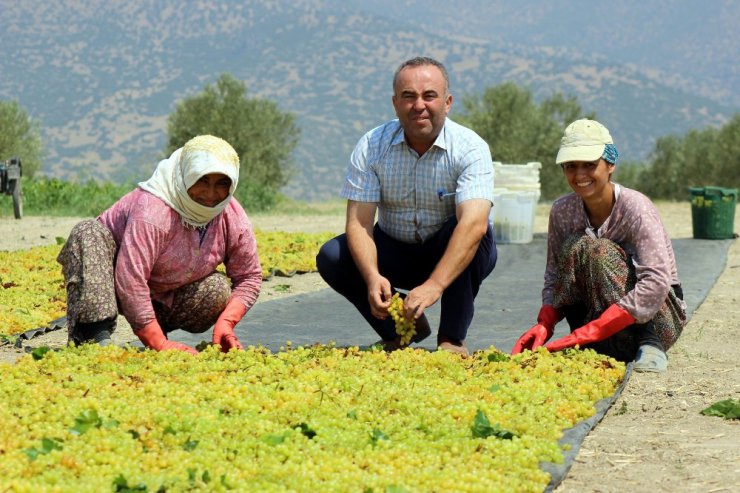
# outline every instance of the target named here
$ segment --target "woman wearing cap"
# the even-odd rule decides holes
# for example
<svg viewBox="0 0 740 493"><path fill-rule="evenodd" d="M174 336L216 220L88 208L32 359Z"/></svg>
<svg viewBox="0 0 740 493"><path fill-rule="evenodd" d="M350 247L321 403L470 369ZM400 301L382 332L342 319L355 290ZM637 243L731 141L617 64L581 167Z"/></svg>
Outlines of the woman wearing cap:
<svg viewBox="0 0 740 493"><path fill-rule="evenodd" d="M675 343L685 326L686 316L672 245L652 201L640 193L611 181L619 155L608 130L596 121L581 118L566 128L556 160L573 192L556 200L549 215L547 261L541 309L536 324L520 337L513 349L514 354L543 345L551 338L556 324L565 317L571 329L571 334L544 345L548 350L555 351L574 346L589 347L623 361L635 361L634 369L642 371L665 371L667 367L666 351Z"/></svg>
<svg viewBox="0 0 740 493"><path fill-rule="evenodd" d="M205 135L195 137L158 165L151 178L123 197L96 219L83 221L74 227L57 260L62 264L67 290L67 322L70 342L79 343L90 340L108 345L120 310L144 345L155 350L179 350L197 354L192 347L168 339L166 334L176 328L195 333L204 332L214 325L212 341L225 351L242 347L234 332L234 326L254 304L260 292L262 277L254 233L245 211L233 196L239 177L239 159L233 148L220 138ZM226 268L226 276L215 270L222 262Z"/></svg>

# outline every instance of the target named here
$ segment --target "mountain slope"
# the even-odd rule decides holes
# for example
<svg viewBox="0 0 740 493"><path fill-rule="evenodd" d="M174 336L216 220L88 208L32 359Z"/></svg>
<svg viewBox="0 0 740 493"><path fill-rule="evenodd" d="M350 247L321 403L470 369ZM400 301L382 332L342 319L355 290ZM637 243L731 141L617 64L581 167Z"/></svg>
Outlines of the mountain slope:
<svg viewBox="0 0 740 493"><path fill-rule="evenodd" d="M44 173L71 179L141 180L151 172L166 141L166 120L179 99L200 92L205 84L214 82L225 71L247 82L249 95L273 99L283 109L296 114L303 134L295 157L298 173L285 192L300 199L318 199L337 195L349 154L358 138L369 129L394 116L390 100L392 73L400 61L420 53L442 59L450 71L452 92L457 98L509 80L530 88L538 98L556 91L577 95L585 111L593 111L609 126L626 160L645 158L657 137L711 124L721 124L737 108L666 83L659 73L615 62L598 54L580 55L564 48L504 43L479 37L462 37L463 30L441 34L440 28L421 29L400 14L394 19L369 13L362 2L281 1L267 2L135 2L90 0L52 4L25 1L20 5L1 1L5 29L0 35L0 97L18 99L42 125L47 153Z"/></svg>

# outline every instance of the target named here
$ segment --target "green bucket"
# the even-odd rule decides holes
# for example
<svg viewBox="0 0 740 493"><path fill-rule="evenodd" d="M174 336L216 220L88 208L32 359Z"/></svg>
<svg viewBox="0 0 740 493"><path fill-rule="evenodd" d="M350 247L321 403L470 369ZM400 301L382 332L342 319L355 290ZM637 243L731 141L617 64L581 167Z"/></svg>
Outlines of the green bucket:
<svg viewBox="0 0 740 493"><path fill-rule="evenodd" d="M734 220L738 193L738 189L725 188L713 186L705 187L690 187L692 217L693 237L699 239L726 239L734 237Z"/></svg>

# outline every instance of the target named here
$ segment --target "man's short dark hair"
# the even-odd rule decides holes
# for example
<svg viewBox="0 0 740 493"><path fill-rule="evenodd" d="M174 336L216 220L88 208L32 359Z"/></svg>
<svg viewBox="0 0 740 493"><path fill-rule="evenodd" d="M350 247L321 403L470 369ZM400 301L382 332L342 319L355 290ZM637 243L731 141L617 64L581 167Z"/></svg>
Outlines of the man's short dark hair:
<svg viewBox="0 0 740 493"><path fill-rule="evenodd" d="M430 57L414 57L402 63L395 71L393 79L393 90L395 94L396 85L400 72L407 67L415 67L432 65L438 68L443 75L445 82L445 91L449 93L449 77L446 69L442 63Z"/></svg>

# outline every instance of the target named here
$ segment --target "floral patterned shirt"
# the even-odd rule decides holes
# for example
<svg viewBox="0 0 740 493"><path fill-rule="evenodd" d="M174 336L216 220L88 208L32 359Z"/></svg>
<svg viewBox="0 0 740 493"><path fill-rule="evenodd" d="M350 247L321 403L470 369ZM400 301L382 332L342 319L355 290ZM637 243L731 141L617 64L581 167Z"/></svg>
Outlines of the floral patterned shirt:
<svg viewBox="0 0 740 493"><path fill-rule="evenodd" d="M226 208L209 223L205 231L184 224L180 215L163 201L150 193L138 188L123 197L97 218L113 235L117 248L115 271L115 286L122 313L136 331L155 319L152 299L171 307L175 289L212 274L222 262L226 268L226 274L232 282L232 296L240 300L249 310L257 300L261 287L262 275L253 228L245 212L236 199L232 198Z"/></svg>
<svg viewBox="0 0 740 493"><path fill-rule="evenodd" d="M557 276L557 257L565 240L573 234L587 234L612 240L623 248L632 261L635 268L637 280L635 287L616 303L634 317L638 323L645 323L653 318L665 300L672 285L680 285L672 244L655 207L649 198L639 192L615 184L617 198L610 216L597 231L592 228L587 215L583 201L573 192L554 201L549 217L547 261L544 286L542 293L543 304L552 304L554 286Z"/></svg>

